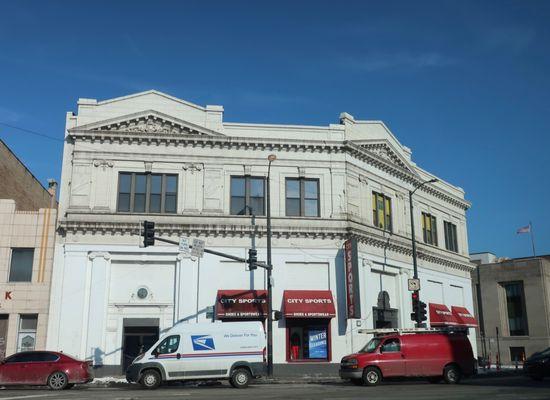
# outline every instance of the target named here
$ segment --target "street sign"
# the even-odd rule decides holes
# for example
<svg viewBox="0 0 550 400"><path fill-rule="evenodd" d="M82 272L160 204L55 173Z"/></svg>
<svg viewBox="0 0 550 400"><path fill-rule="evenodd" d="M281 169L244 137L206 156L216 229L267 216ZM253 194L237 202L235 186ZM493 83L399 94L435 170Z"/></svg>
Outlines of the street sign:
<svg viewBox="0 0 550 400"><path fill-rule="evenodd" d="M192 244L191 255L195 257L202 258L204 253L205 243L205 241L203 240L198 239L194 238Z"/></svg>
<svg viewBox="0 0 550 400"><path fill-rule="evenodd" d="M189 243L189 239L186 237L182 237L180 238L179 247L179 251L181 252L188 253L190 252Z"/></svg>
<svg viewBox="0 0 550 400"><path fill-rule="evenodd" d="M411 291L415 291L420 290L420 280L416 278L411 278L413 279L408 279L408 290Z"/></svg>

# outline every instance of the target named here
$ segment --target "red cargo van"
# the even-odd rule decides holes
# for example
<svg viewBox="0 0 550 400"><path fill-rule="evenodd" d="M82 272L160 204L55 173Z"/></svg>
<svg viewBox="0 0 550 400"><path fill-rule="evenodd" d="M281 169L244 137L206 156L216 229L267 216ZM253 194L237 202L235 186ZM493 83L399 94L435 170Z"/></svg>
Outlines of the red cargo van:
<svg viewBox="0 0 550 400"><path fill-rule="evenodd" d="M373 386L381 382L383 378L396 377L427 377L430 382L436 383L443 379L448 383L458 383L463 376L468 376L475 373L475 362L471 346L467 336L463 333L432 332L420 333L396 333L375 337L367 343L365 347L357 353L346 356L341 360L340 375L341 379L349 379L354 383L359 385L363 384Z"/></svg>

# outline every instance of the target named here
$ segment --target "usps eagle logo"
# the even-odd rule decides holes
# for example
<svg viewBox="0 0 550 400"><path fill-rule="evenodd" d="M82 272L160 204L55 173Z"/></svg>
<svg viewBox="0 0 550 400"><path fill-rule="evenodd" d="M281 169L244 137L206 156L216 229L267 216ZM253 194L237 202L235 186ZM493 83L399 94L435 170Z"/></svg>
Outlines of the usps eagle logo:
<svg viewBox="0 0 550 400"><path fill-rule="evenodd" d="M198 351L211 350L215 350L214 340L212 336L208 335L192 335L191 337L193 346L193 350Z"/></svg>

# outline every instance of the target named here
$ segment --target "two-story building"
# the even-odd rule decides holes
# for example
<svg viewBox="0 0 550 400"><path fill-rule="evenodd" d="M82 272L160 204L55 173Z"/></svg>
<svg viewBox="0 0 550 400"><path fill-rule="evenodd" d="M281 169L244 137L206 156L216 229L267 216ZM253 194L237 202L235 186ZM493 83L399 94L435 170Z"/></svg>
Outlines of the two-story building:
<svg viewBox="0 0 550 400"><path fill-rule="evenodd" d="M56 192L57 183L51 179L47 190L4 142L0 139L0 360L16 352L44 348L46 342L51 276L52 272L57 211Z"/></svg>
<svg viewBox="0 0 550 400"><path fill-rule="evenodd" d="M435 177L414 164L410 153L381 121L359 121L343 112L338 123L325 126L272 125L224 122L222 106L202 107L153 90L128 96L107 100L79 99L77 114L67 113L60 200L59 233L56 249L48 347L91 359L111 372L127 364L142 346L147 347L162 331L177 322L186 323L208 320L265 319L265 270L249 271L247 265L206 254L198 260L179 252L177 247L157 242L154 247L140 248L139 222L146 219L156 222L156 234L175 241L182 236L206 240L206 247L245 258L254 238L260 260L266 260L266 181L269 155L275 155L270 171L273 260L274 308L283 314L274 329L274 359L276 364L338 362L342 356L363 346L368 338L357 330L375 327L412 327L410 298L406 280L412 276L411 237L408 191ZM440 179L415 191L414 206L422 300L435 304L473 308L465 211L469 208L463 190ZM359 314L348 320L343 243L351 238L358 242L357 270Z"/></svg>

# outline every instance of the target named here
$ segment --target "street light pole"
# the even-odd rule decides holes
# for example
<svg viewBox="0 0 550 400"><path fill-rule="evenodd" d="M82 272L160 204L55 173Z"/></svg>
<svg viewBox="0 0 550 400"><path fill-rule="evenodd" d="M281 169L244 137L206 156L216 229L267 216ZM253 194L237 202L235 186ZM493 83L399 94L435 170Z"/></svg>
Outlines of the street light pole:
<svg viewBox="0 0 550 400"><path fill-rule="evenodd" d="M411 229L412 250L413 264L413 278L418 279L417 259L417 255L415 233L414 214L413 199L413 195L418 189L426 184L438 182L435 178L428 181L425 181L416 186L413 191L409 191L409 201L410 209ZM421 324L418 313L415 312L416 318L416 328ZM419 295L419 291L420 290L416 291L418 301L420 301Z"/></svg>
<svg viewBox="0 0 550 400"><path fill-rule="evenodd" d="M268 311L267 338L267 376L271 378L273 375L273 318L272 295L272 252L271 239L272 235L271 228L271 217L270 194L270 173L271 163L276 160L276 155L270 154L268 158L267 190L267 205L266 203L267 210L266 214L267 220L267 278Z"/></svg>

